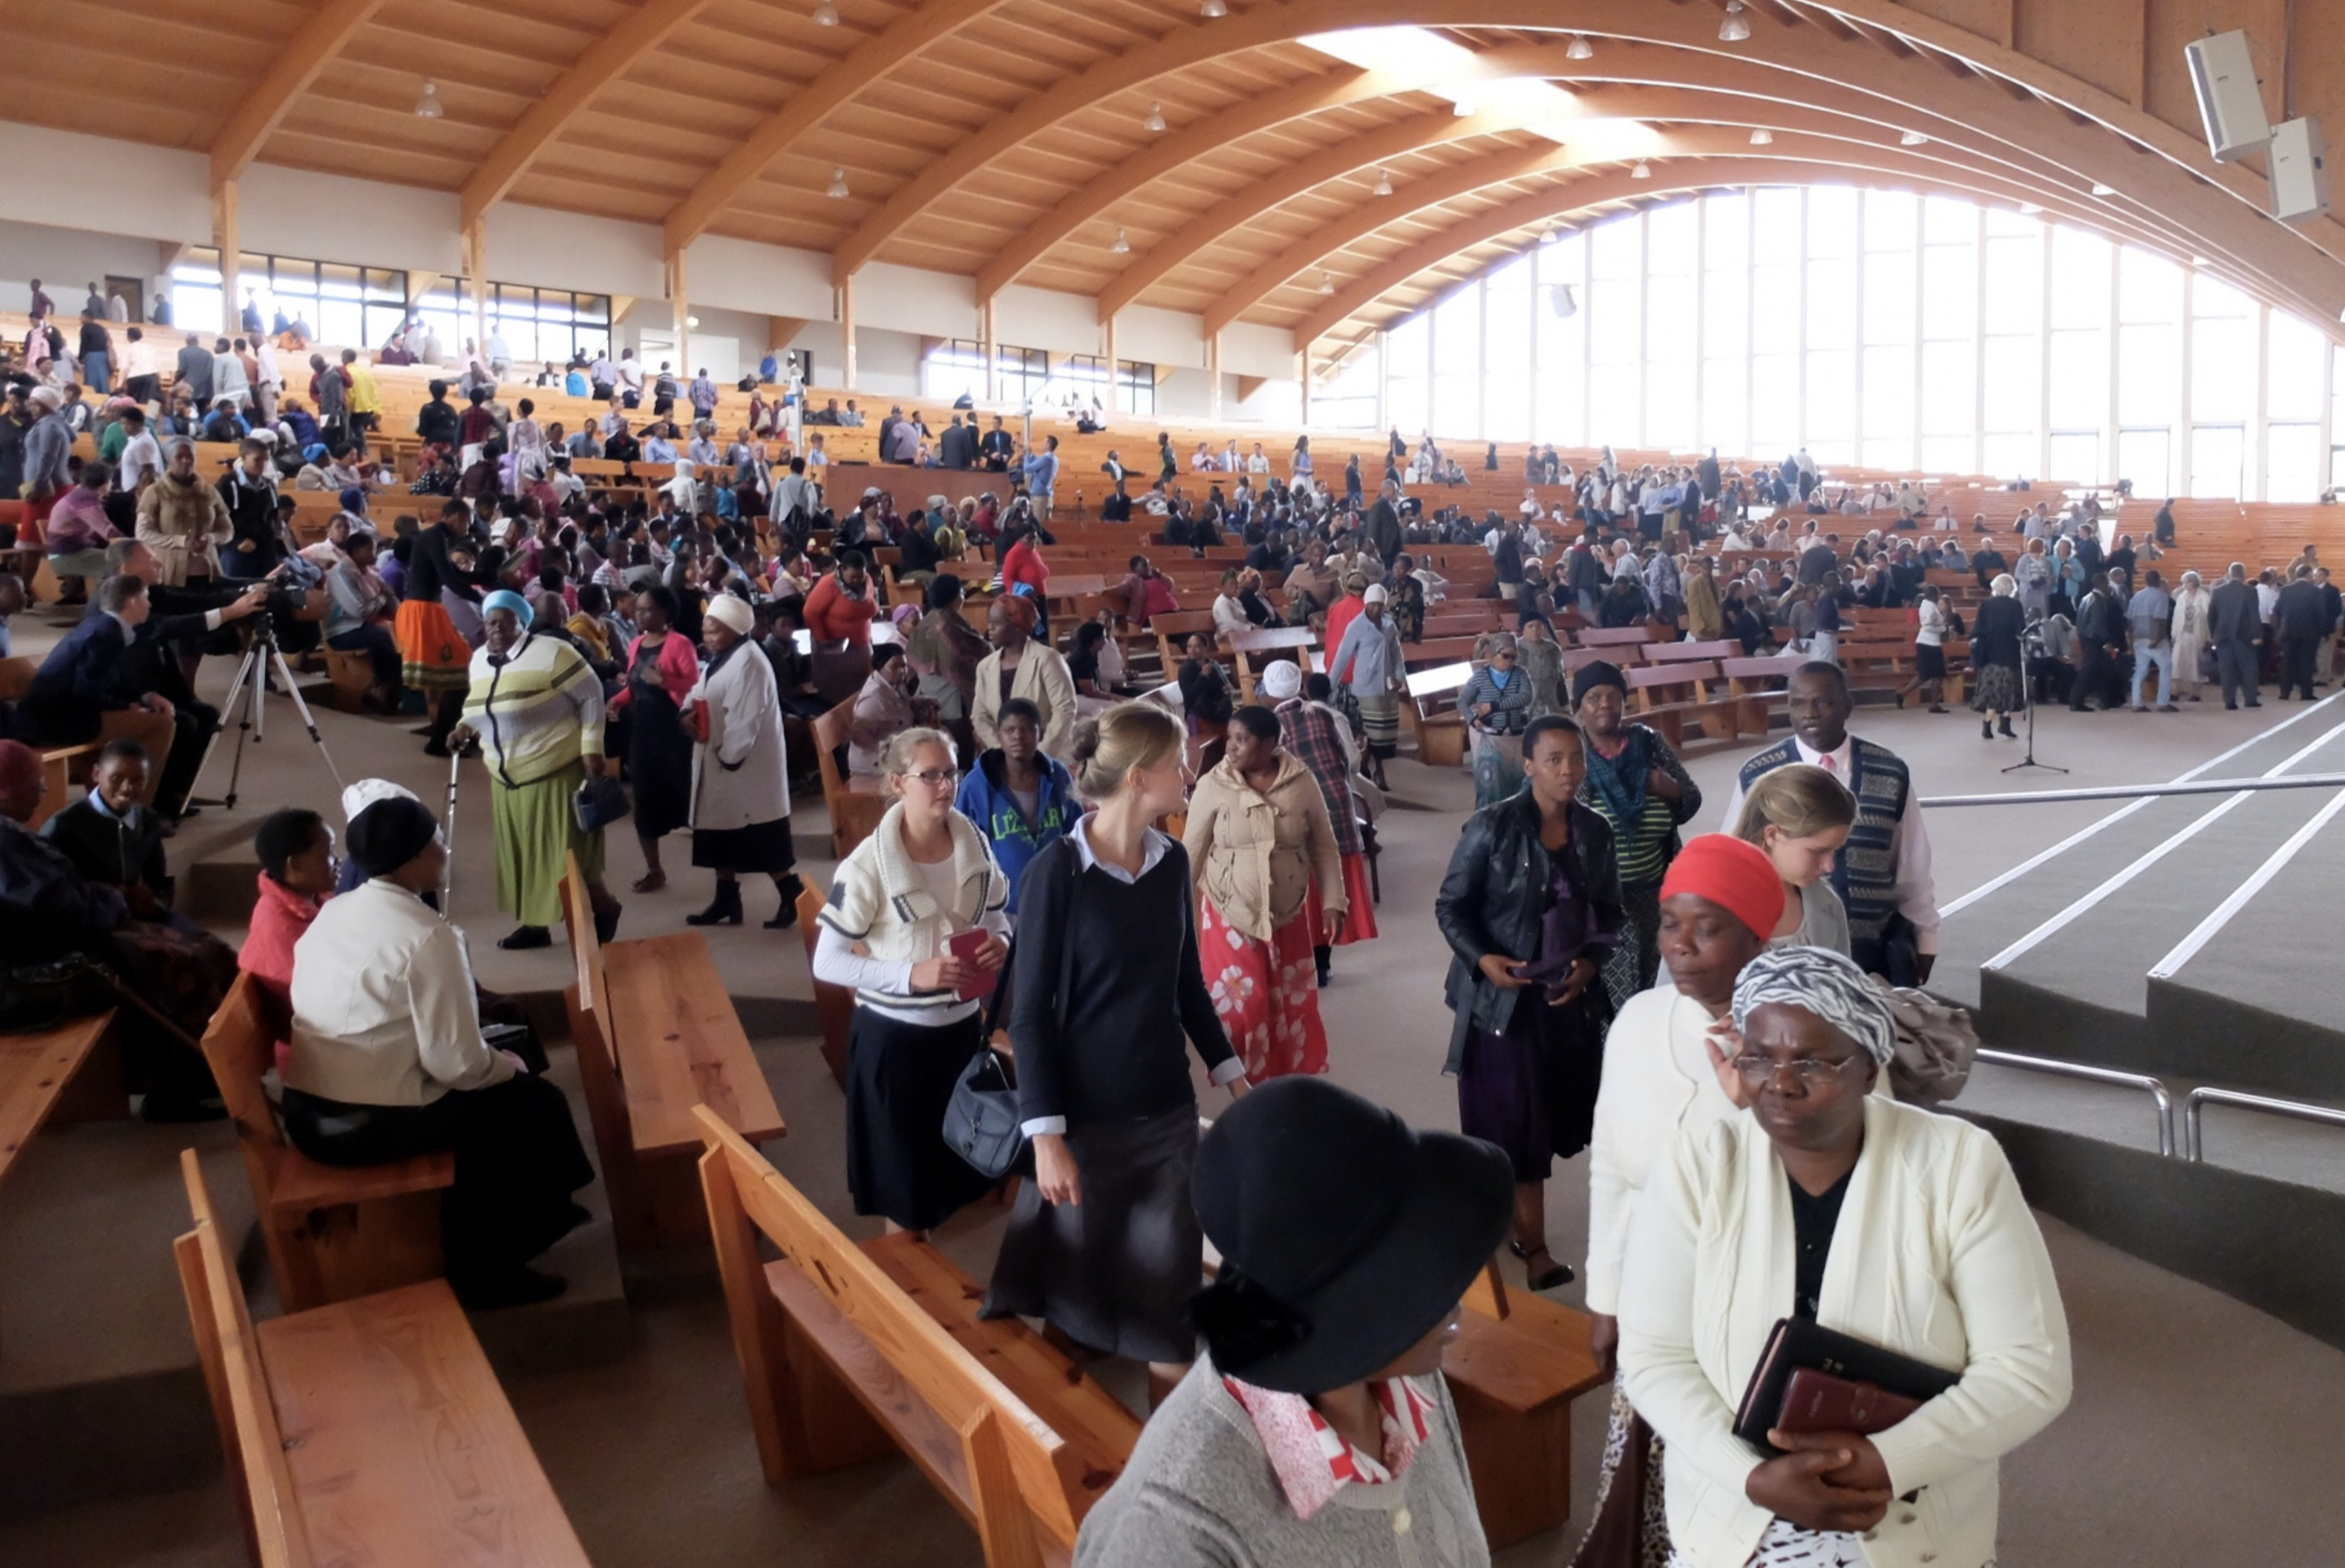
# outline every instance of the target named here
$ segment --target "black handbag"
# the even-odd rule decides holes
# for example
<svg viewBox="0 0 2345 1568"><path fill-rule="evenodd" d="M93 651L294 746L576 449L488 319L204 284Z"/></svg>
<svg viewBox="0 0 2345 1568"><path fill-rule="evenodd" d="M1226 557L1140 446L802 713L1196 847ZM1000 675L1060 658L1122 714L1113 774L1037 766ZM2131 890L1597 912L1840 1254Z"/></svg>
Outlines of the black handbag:
<svg viewBox="0 0 2345 1568"><path fill-rule="evenodd" d="M21 1034L45 1033L72 1019L96 1016L117 1007L118 986L108 968L85 954L73 954L51 962L0 970L0 1033Z"/></svg>
<svg viewBox="0 0 2345 1568"><path fill-rule="evenodd" d="M942 1132L945 1144L984 1177L997 1180L1014 1175L1030 1177L1034 1171L1031 1142L1023 1132L1020 1097L1010 1067L990 1044L1001 1007L1009 992L1015 956L1015 937L982 1021L981 1037L986 1043L960 1072L947 1108ZM1059 934L1060 969L1057 997L1058 1017L1065 1017L1071 979L1071 945L1066 937L1072 922L1072 904L1081 884L1079 863L1070 879L1068 916Z"/></svg>
<svg viewBox="0 0 2345 1568"><path fill-rule="evenodd" d="M584 780L574 798L574 814L579 830L584 833L596 832L626 818L631 809L625 791L616 776L606 774Z"/></svg>

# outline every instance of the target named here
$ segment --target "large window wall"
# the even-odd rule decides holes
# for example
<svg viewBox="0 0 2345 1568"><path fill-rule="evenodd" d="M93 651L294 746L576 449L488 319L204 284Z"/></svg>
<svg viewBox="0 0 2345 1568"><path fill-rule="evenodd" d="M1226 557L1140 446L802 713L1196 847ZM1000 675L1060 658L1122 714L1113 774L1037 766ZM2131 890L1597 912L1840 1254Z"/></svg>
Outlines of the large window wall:
<svg viewBox="0 0 2345 1568"><path fill-rule="evenodd" d="M2028 214L1903 192L1817 186L1715 192L1556 233L1467 282L1352 356L1311 407L1314 423L1433 431L1454 440L1532 440L1776 456L1804 445L1820 461L1896 470L2111 482L2129 478L2140 493L2306 501L2345 477L2345 371L2323 331L2189 267Z"/></svg>

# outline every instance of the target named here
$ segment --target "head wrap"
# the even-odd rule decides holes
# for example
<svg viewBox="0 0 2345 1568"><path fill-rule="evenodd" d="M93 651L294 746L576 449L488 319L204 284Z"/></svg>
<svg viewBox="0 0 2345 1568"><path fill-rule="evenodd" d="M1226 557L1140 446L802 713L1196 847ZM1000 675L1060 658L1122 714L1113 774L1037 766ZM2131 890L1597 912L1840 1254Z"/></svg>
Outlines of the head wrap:
<svg viewBox="0 0 2345 1568"><path fill-rule="evenodd" d="M749 602L736 593L719 593L708 600L708 608L701 612L702 619L715 622L736 637L746 637L757 622L757 612L749 608Z"/></svg>
<svg viewBox="0 0 2345 1568"><path fill-rule="evenodd" d="M1302 673L1298 664L1289 662L1282 661L1269 665L1263 672L1259 683L1263 693L1274 701L1285 701L1298 694L1302 686Z"/></svg>
<svg viewBox="0 0 2345 1568"><path fill-rule="evenodd" d="M438 834L438 824L429 809L412 798L393 795L378 801L363 809L350 824L349 846L351 858L370 877L389 875L415 859Z"/></svg>
<svg viewBox="0 0 2345 1568"><path fill-rule="evenodd" d="M1769 939L1782 914L1785 898L1783 881L1764 852L1745 841L1725 834L1711 834L1690 840L1670 865L1660 892L1662 900L1680 894L1700 896L1727 910L1749 928L1761 942Z"/></svg>
<svg viewBox="0 0 2345 1568"><path fill-rule="evenodd" d="M1762 953L1745 966L1735 986L1731 1008L1736 1029L1745 1028L1750 1013L1770 1003L1800 1007L1842 1033L1878 1063L1886 1066L1895 1053L1896 1020L1882 992L1853 959L1832 949L1792 946Z"/></svg>
<svg viewBox="0 0 2345 1568"><path fill-rule="evenodd" d="M53 410L59 408L62 402L62 395L56 389L45 385L36 385L26 394L27 401L43 404Z"/></svg>
<svg viewBox="0 0 2345 1568"><path fill-rule="evenodd" d="M341 795L341 806L347 822L354 822L357 816L370 805L382 799L400 798L413 800L417 797L403 786L382 778L365 778L346 787Z"/></svg>
<svg viewBox="0 0 2345 1568"><path fill-rule="evenodd" d="M1627 687L1624 675L1617 666L1609 663L1599 660L1583 664L1574 674L1572 684L1572 703L1576 707L1583 703L1592 691L1606 687L1617 690L1626 696Z"/></svg>
<svg viewBox="0 0 2345 1568"><path fill-rule="evenodd" d="M30 790L37 786L42 777L43 764L41 754L32 747L12 740L0 740L0 793L14 794L20 790Z"/></svg>
<svg viewBox="0 0 2345 1568"><path fill-rule="evenodd" d="M343 490L340 494L339 503L342 510L357 512L365 503L365 491L357 486Z"/></svg>
<svg viewBox="0 0 2345 1568"><path fill-rule="evenodd" d="M1363 598L1364 603L1374 604L1382 604L1388 602L1388 592L1380 584L1375 584L1367 587Z"/></svg>
<svg viewBox="0 0 2345 1568"><path fill-rule="evenodd" d="M997 599L1010 622L1030 635L1038 623L1038 611L1031 599L1015 594L1009 594Z"/></svg>
<svg viewBox="0 0 2345 1568"><path fill-rule="evenodd" d="M513 613L522 628L526 629L533 623L533 610L525 598L518 592L508 589L501 589L488 594L482 601L482 612L483 618L492 613L502 610Z"/></svg>

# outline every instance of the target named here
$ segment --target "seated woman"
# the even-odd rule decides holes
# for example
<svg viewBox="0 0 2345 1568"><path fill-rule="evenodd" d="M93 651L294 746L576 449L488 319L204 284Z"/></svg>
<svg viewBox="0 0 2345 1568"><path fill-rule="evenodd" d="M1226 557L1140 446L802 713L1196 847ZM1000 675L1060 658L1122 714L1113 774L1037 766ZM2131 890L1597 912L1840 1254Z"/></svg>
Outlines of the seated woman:
<svg viewBox="0 0 2345 1568"><path fill-rule="evenodd" d="M196 1041L235 978L235 955L216 937L133 916L120 890L86 876L60 848L26 829L46 791L40 753L20 743L0 740L0 970L45 965L78 954L93 957L116 976L123 990L117 1014L126 1060L135 1085L145 1086L139 1115L150 1123L216 1120L225 1114Z"/></svg>
<svg viewBox="0 0 2345 1568"><path fill-rule="evenodd" d="M1848 957L1796 946L1753 957L1733 988L1731 1057L1721 1077L1752 1111L1675 1140L1640 1205L1621 1286L1619 1360L1628 1396L1665 1442L1667 1516L1676 1561L1718 1568L1915 1563L1980 1568L1995 1561L1998 1459L2043 1430L2069 1402L2072 1372L2066 1323L2046 1246L2004 1153L1988 1132L1959 1119L1897 1105L1873 1092L1895 1048L1895 1024L1881 995ZM1778 1321L1812 1322L1959 1375L1954 1386L1878 1432L1770 1431L1771 1458L1734 1437L1735 1410Z"/></svg>
<svg viewBox="0 0 2345 1568"><path fill-rule="evenodd" d="M867 775L882 775L881 758L891 738L915 723L911 693L918 682L900 642L878 643L871 648L871 672L856 697L849 715L847 773Z"/></svg>
<svg viewBox="0 0 2345 1568"><path fill-rule="evenodd" d="M484 1040L462 934L429 908L421 895L438 886L448 853L432 814L417 801L391 795L366 806L349 825L350 855L371 880L322 907L295 946L292 1040L284 1071L283 1115L289 1141L320 1163L348 1167L381 1163L444 1149L455 1155L455 1179L442 1214L449 1280L468 1310L547 1300L565 1289L565 1281L528 1264L589 1217L570 1197L594 1179L562 1090Z"/></svg>

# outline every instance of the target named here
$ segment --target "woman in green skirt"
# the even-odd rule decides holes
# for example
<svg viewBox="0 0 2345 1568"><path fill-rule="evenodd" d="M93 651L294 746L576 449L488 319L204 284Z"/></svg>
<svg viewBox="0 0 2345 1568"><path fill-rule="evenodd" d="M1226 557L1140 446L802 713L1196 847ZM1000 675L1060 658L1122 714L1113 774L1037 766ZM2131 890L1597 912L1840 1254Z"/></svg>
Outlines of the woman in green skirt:
<svg viewBox="0 0 2345 1568"><path fill-rule="evenodd" d="M575 852L594 911L597 937L607 942L614 935L622 905L604 888L603 831L580 831L573 801L588 776L601 777L608 765L604 752L604 702L600 680L575 648L556 639L531 634L532 609L519 593L500 590L483 600L483 645L472 658L468 692L453 745L479 739L491 780L498 905L520 923L498 946L508 950L550 946L550 926L560 915L559 886L569 854Z"/></svg>

